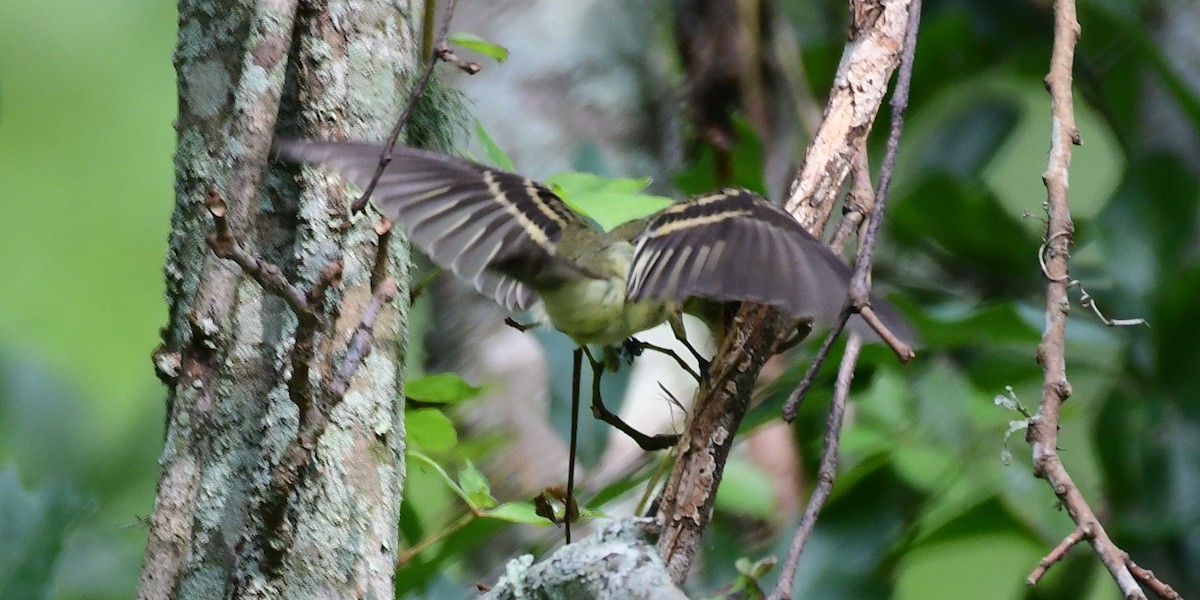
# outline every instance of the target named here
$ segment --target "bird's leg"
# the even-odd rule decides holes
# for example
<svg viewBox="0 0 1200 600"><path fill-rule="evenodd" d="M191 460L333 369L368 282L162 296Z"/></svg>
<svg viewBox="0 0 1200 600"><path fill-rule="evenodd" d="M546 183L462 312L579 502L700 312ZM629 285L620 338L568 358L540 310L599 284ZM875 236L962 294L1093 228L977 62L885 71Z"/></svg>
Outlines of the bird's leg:
<svg viewBox="0 0 1200 600"><path fill-rule="evenodd" d="M537 322L524 324L517 321L511 317L506 317L504 321L505 324L521 332L524 332L537 326Z"/></svg>
<svg viewBox="0 0 1200 600"><path fill-rule="evenodd" d="M680 311L676 311L668 320L668 322L676 339L684 345L698 362L699 373L698 382L708 379L711 361L703 357L688 340Z"/></svg>
<svg viewBox="0 0 1200 600"><path fill-rule="evenodd" d="M575 505L574 494L574 479L577 451L578 426L580 403L581 373L583 350L581 346L575 350L573 356L572 389L571 420L569 442L569 459L567 484L563 523L564 521L565 541L568 545L571 541L571 524Z"/></svg>
<svg viewBox="0 0 1200 600"><path fill-rule="evenodd" d="M582 351L586 353L593 370L592 393L592 411L595 418L614 427L634 440L643 450L650 451L665 449L674 446L679 440L679 435L661 434L649 436L638 431L626 423L617 415L608 410L602 400L600 386L601 378L605 365L604 361L594 358L589 350L585 346Z"/></svg>
<svg viewBox="0 0 1200 600"><path fill-rule="evenodd" d="M698 383L702 383L707 374L707 361L700 359L699 365L702 371L698 373L672 349L639 340L631 337L626 340L622 343L622 353L628 355L631 363L633 357L639 356L645 350L652 350L673 358L681 368L694 378L696 379Z"/></svg>

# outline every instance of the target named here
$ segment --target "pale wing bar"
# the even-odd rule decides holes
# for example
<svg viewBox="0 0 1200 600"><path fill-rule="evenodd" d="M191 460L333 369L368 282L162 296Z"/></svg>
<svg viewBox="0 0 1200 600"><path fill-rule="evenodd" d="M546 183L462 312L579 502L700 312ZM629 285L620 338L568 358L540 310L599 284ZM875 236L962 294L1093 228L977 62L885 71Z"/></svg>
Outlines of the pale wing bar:
<svg viewBox="0 0 1200 600"><path fill-rule="evenodd" d="M498 263L539 265L551 260L564 226L578 218L548 189L528 179L446 155L398 146L374 191L374 201L379 210L405 229L415 244L437 264L447 269L512 310L524 310L537 299L533 290L509 276L489 269ZM382 146L356 143L277 141L275 151L287 159L329 165L362 188L368 185L377 167Z"/></svg>
<svg viewBox="0 0 1200 600"><path fill-rule="evenodd" d="M724 189L712 194L694 197L665 209L651 219L639 240L633 261L627 294L633 300L671 300L680 302L694 295L720 301L751 301L775 306L795 318L810 316L826 327L835 319L847 294L850 269L829 248L811 236L790 215L753 193L744 190Z"/></svg>

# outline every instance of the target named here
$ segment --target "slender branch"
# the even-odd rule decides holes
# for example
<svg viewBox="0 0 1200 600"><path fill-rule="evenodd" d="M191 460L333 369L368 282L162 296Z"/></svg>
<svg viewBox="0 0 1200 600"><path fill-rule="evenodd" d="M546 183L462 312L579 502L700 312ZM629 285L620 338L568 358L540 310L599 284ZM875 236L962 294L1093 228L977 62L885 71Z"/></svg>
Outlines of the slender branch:
<svg viewBox="0 0 1200 600"><path fill-rule="evenodd" d="M448 62L469 75L474 75L482 70L482 66L475 62L465 60L452 51L446 43L442 42L436 50L436 54L439 59L443 61Z"/></svg>
<svg viewBox="0 0 1200 600"><path fill-rule="evenodd" d="M1158 596L1166 600L1182 600L1182 596L1170 586L1158 579L1152 571L1142 568L1126 556L1126 564L1136 579L1144 583Z"/></svg>
<svg viewBox="0 0 1200 600"><path fill-rule="evenodd" d="M580 410L582 356L586 347L580 346L573 351L572 387L569 449L567 489L565 494L564 525L564 536L566 545L571 543L571 523L570 506L574 501L575 471L577 455L579 414ZM553 510L550 514L553 518Z"/></svg>
<svg viewBox="0 0 1200 600"><path fill-rule="evenodd" d="M216 256L234 261L266 291L283 299L301 320L316 317L308 302L308 297L305 292L288 281L278 266L248 252L238 242L234 230L227 217L228 208L224 199L216 189L209 189L205 204L214 220L215 232L206 237L207 244Z"/></svg>
<svg viewBox="0 0 1200 600"><path fill-rule="evenodd" d="M370 351L374 325L380 311L397 294L397 284L394 278L388 277L374 291L370 302L365 309L361 320L350 339L342 365L328 385L331 401L335 403L343 397L348 389L350 380L364 359Z"/></svg>
<svg viewBox="0 0 1200 600"><path fill-rule="evenodd" d="M1067 536L1040 561L1038 565L1026 579L1026 585L1032 587L1042 578L1052 565L1062 560L1071 548L1091 537L1090 528L1079 526Z"/></svg>
<svg viewBox="0 0 1200 600"><path fill-rule="evenodd" d="M803 513L782 567L777 585L767 600L785 600L791 597L791 593L803 548L813 529L821 509L831 493L837 470L838 454L844 414L858 356L861 349L861 338L852 334L848 339L838 373L828 417L817 482Z"/></svg>
<svg viewBox="0 0 1200 600"><path fill-rule="evenodd" d="M912 358L912 350L900 342L878 320L868 306L870 294L870 273L874 244L888 197L891 176L893 172L907 106L916 41L920 20L921 0L913 0L909 10L896 84L891 101L892 117L886 151L865 232L860 238L849 301L839 317L838 327L830 335L822 346L823 354L819 356L823 363L833 339L845 325L852 310L859 312L883 339L888 342L903 360ZM803 549L814 528L819 514L831 492L837 471L838 455L844 412L861 346L860 338L853 334L849 337L839 368L829 414L817 484L801 517L775 588L769 596L770 600L789 600ZM785 420L793 420L803 396L820 366L815 362L806 374L805 380L785 405Z"/></svg>
<svg viewBox="0 0 1200 600"><path fill-rule="evenodd" d="M813 385L816 375L827 359L837 338L845 327L851 313L851 307L848 302L839 315L834 327L826 336L813 360L810 364L798 386L785 402L782 413L782 418L788 423L792 423L795 419L806 395Z"/></svg>
<svg viewBox="0 0 1200 600"><path fill-rule="evenodd" d="M1052 99L1051 142L1048 163L1043 178L1048 194L1048 214L1043 265L1043 272L1047 282L1046 305L1046 324L1036 357L1044 370L1043 392L1038 413L1030 418L1026 437L1031 446L1034 474L1048 482L1080 531L1087 532L1089 542L1126 599L1142 599L1147 598L1127 564L1127 556L1111 539L1069 475L1058 454L1057 443L1061 406L1071 394L1065 363L1065 332L1069 303L1068 290L1071 284L1068 268L1069 252L1074 230L1069 206L1068 175L1073 146L1081 143L1073 111L1072 75L1075 45L1080 34L1074 0L1054 0L1055 21L1053 49L1046 83Z"/></svg>
<svg viewBox="0 0 1200 600"><path fill-rule="evenodd" d="M843 212L843 218L829 245L836 253L841 254L845 244L849 237L872 211L875 201L875 197L870 174L868 155L865 147L853 156L851 166L852 182L850 190L847 195Z"/></svg>
<svg viewBox="0 0 1200 600"><path fill-rule="evenodd" d="M309 412L316 403L311 382L310 369L316 355L317 338L320 331L321 319L316 316L325 313L325 292L340 280L343 269L343 261L337 260L331 262L323 269L316 282L306 295L312 316L307 318L301 316L294 335L294 342L290 357L291 375L288 385L290 398L298 408L301 423L307 422L310 418Z"/></svg>
<svg viewBox="0 0 1200 600"><path fill-rule="evenodd" d="M446 43L450 22L458 0L447 0L443 20L434 43L434 50L427 59L425 66L396 123L391 131L383 148L378 166L369 183L359 198L352 203L351 208L352 213L362 212L368 202L384 171L391 160L394 148L400 136L411 117L416 106L427 88L436 64L442 60L449 60L453 54ZM477 64L474 71L463 69L472 75L479 70Z"/></svg>
<svg viewBox="0 0 1200 600"><path fill-rule="evenodd" d="M708 383L701 386L690 422L677 447L678 457L658 499L656 518L663 527L663 533L658 542L659 549L675 582L681 584L700 545L700 539L711 518L714 500L735 434L750 405L750 399L762 367L775 348L779 334L785 330L777 312L768 307L746 303L738 312L712 364Z"/></svg>
<svg viewBox="0 0 1200 600"><path fill-rule="evenodd" d="M691 420L677 449L679 458L659 497L657 517L664 529L658 544L673 579L681 583L699 546L702 533L710 520L713 501L737 427L749 406L749 400L762 365L777 345L779 335L792 332L771 308L745 304L725 333L720 350L712 363L709 386L701 386ZM805 156L785 207L811 232L817 232L848 172L850 158L862 148L887 91L887 84L898 62L909 11L910 0L855 0L852 4L853 22L822 122Z"/></svg>

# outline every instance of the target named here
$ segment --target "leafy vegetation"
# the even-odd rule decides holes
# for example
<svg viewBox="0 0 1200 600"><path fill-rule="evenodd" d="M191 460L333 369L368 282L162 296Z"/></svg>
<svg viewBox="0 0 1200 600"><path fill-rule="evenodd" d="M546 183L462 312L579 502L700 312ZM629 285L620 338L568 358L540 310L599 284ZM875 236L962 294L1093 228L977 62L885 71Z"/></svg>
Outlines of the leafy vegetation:
<svg viewBox="0 0 1200 600"><path fill-rule="evenodd" d="M1022 579L1072 527L1045 483L1030 475L1029 451L1011 425L1024 417L995 401L997 395L1035 407L1043 376L1034 359L1042 320L1042 280L1037 266L1049 117L1041 82L1049 52L1049 14L1037 3L980 2L927 2L915 67L911 109L875 279L913 320L925 343L915 364L901 368L883 349L867 348L856 382L838 482L804 557L796 595L808 598L1109 598L1114 588L1088 553L1074 552L1031 592ZM123 598L132 596L146 532L137 519L150 513L162 435L162 395L147 359L165 317L160 272L171 202L174 7L157 2L62 2L7 6L0 28L0 247L7 273L0 281L0 597ZM1193 313L1200 293L1198 143L1200 94L1165 36L1160 4L1094 0L1080 4L1079 87L1082 136L1070 179L1078 233L1071 271L1109 317L1145 317L1150 328L1109 329L1081 306L1073 309L1067 358L1074 393L1064 415L1061 445L1067 466L1120 545L1187 597L1200 595L1200 412L1200 322ZM481 548L504 548L501 559L550 547L558 534L548 526L514 542L514 523L542 522L528 499L494 497L493 486L471 465L498 441L460 438L440 407L425 406L408 410L412 446L401 529L407 545L396 585L408 597L458 597L475 581ZM763 558L784 553L791 524L777 518L769 480L741 461L732 465L694 586L701 592L774 583ZM810 89L825 90L844 41L844 5L833 2L783 5L800 39ZM647 181L602 179L574 172L551 180L559 191L605 228L629 216L596 207L633 203ZM807 473L815 473L828 394L817 390L807 400L795 430ZM744 424L749 429L774 419L811 351L801 349ZM433 404L467 403L476 391L448 377L409 382L409 396ZM739 184L761 189L762 149L746 136L732 167ZM672 182L680 194L710 190L713 158L699 155ZM590 511L608 512L609 500L644 484L657 470L653 463L633 477L586 499ZM587 426L583 461L594 461L607 430ZM556 407L566 407L564 369L554 368ZM565 339L547 337L550 358L569 356ZM502 167L494 144L483 143L488 159Z"/></svg>

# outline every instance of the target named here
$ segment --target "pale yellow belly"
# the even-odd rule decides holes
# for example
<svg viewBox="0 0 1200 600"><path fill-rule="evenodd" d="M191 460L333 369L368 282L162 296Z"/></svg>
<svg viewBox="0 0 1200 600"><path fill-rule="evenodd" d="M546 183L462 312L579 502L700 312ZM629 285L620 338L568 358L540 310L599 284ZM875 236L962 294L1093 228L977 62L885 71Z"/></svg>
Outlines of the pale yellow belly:
<svg viewBox="0 0 1200 600"><path fill-rule="evenodd" d="M668 302L645 302L625 303L625 281L615 278L606 280L583 280L571 282L553 290L543 290L541 296L552 325L580 344L613 345L637 333L661 323L669 317L673 308Z"/></svg>

